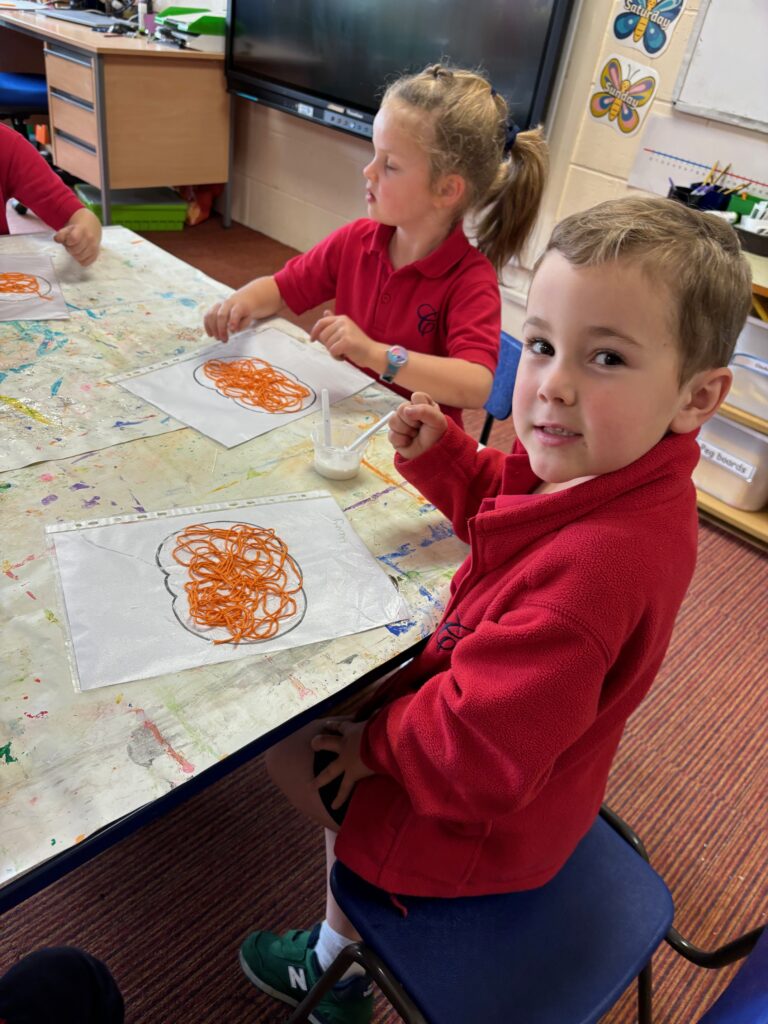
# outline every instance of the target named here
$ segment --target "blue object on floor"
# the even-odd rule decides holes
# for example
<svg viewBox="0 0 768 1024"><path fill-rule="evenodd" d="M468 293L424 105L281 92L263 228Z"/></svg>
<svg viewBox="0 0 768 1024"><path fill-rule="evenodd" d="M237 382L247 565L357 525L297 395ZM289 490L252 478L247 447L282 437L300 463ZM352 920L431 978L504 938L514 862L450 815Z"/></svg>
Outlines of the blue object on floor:
<svg viewBox="0 0 768 1024"><path fill-rule="evenodd" d="M766 928L751 953L719 998L700 1020L698 1024L768 1024L768 928Z"/></svg>

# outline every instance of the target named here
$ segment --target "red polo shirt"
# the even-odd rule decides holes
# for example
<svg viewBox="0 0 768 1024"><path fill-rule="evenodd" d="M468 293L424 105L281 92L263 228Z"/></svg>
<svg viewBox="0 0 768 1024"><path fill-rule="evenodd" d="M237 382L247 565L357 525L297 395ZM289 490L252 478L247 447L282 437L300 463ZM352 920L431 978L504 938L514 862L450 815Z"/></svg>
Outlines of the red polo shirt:
<svg viewBox="0 0 768 1024"><path fill-rule="evenodd" d="M50 167L34 146L23 138L20 133L0 123L0 235L8 234L6 203L8 199L15 198L28 207L50 227L57 231L64 227L75 212L83 205Z"/></svg>
<svg viewBox="0 0 768 1024"><path fill-rule="evenodd" d="M335 298L335 313L349 316L370 338L388 345L399 344L411 351L462 359L485 366L493 373L497 364L501 319L501 301L496 273L487 258L468 242L460 223L437 249L424 258L395 270L389 256L389 244L395 228L362 218L337 230L312 249L290 260L275 276L283 300L296 315ZM461 424L461 411L443 406L445 412ZM393 384L391 388L407 398L411 393ZM371 376L377 378L376 372L362 367Z"/></svg>

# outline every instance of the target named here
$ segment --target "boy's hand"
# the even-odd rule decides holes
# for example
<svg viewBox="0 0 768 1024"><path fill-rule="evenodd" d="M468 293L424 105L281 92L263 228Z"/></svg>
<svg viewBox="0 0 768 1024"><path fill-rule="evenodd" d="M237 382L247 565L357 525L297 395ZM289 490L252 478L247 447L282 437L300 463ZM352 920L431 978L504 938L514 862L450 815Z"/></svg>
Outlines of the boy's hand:
<svg viewBox="0 0 768 1024"><path fill-rule="evenodd" d="M358 366L367 366L376 343L361 330L354 321L345 315L335 315L329 310L325 310L323 315L313 326L310 336L311 340L321 342L335 359L346 358Z"/></svg>
<svg viewBox="0 0 768 1024"><path fill-rule="evenodd" d="M86 210L79 210L72 216L67 224L52 237L54 241L63 245L69 254L83 266L88 266L94 262L98 256L101 237L101 224L94 214Z"/></svg>
<svg viewBox="0 0 768 1024"><path fill-rule="evenodd" d="M366 723L347 720L337 720L326 723L328 731L315 735L311 741L311 746L314 751L327 750L337 753L337 758L314 779L314 788L319 789L343 774L338 794L331 805L334 810L340 808L348 799L356 782L374 773L364 764L360 755L362 736Z"/></svg>
<svg viewBox="0 0 768 1024"><path fill-rule="evenodd" d="M227 342L230 335L234 334L250 325L254 319L254 315L243 289L239 289L229 299L216 303L204 314L204 327L207 334L221 342Z"/></svg>
<svg viewBox="0 0 768 1024"><path fill-rule="evenodd" d="M436 402L424 392L414 392L410 403L406 402L399 407L394 417L390 420L388 437L391 444L404 459L412 459L425 452L441 439L447 428L447 420Z"/></svg>

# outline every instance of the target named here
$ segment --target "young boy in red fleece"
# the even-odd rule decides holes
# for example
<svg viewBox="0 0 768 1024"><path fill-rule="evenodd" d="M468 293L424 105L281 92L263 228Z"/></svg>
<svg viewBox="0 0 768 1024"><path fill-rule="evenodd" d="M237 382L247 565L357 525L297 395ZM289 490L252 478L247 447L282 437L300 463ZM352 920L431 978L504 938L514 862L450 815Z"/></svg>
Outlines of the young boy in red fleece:
<svg viewBox="0 0 768 1024"><path fill-rule="evenodd" d="M55 230L54 241L59 242L82 266L88 266L97 259L101 237L101 225L99 219L82 204L50 167L37 150L16 131L0 122L0 235L9 234L5 206L9 198L16 198L35 213L38 217Z"/></svg>
<svg viewBox="0 0 768 1024"><path fill-rule="evenodd" d="M521 890L542 885L556 875L595 819L625 722L647 692L666 652L674 621L694 570L697 540L696 497L690 475L699 457L696 430L715 412L730 388L729 358L750 306L750 274L734 231L720 220L665 199L628 197L573 215L556 227L532 280L512 408L517 441L510 456L478 445L445 417L431 397L417 392L389 424L399 472L447 515L472 552L455 575L442 621L420 656L381 686L361 716L315 723L271 751L267 761L273 778L299 808L326 828L328 863L336 856L364 879L396 895L450 897ZM325 921L310 932L252 933L241 946L241 965L254 984L293 1004L356 933L329 894ZM357 966L326 996L315 1016L323 1024L363 1024L371 1018L371 997Z"/></svg>

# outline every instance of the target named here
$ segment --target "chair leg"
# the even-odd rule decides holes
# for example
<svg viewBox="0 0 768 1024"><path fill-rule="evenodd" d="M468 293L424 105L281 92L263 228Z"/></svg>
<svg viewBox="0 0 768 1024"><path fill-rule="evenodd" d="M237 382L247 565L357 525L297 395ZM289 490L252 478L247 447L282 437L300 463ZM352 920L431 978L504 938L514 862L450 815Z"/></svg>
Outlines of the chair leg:
<svg viewBox="0 0 768 1024"><path fill-rule="evenodd" d="M652 1024L652 965L650 961L639 975L637 980L638 1000L638 1020L639 1024Z"/></svg>
<svg viewBox="0 0 768 1024"><path fill-rule="evenodd" d="M343 949L291 1015L286 1024L307 1024L310 1014L322 998L343 975L353 962L361 964L372 981L377 985L406 1024L428 1024L427 1020L377 954L362 943L352 943Z"/></svg>
<svg viewBox="0 0 768 1024"><path fill-rule="evenodd" d="M479 438L479 444L487 445L493 423L494 423L494 417L489 413L487 413Z"/></svg>

